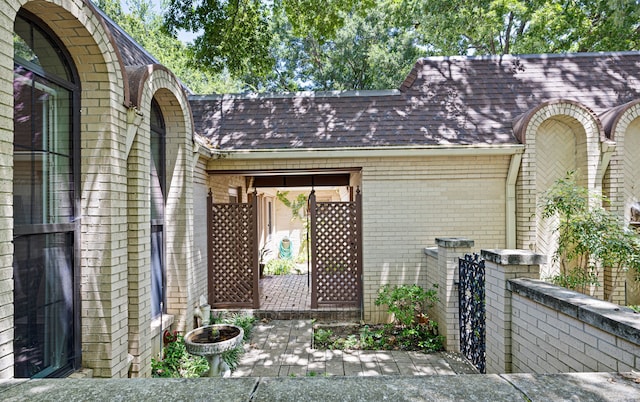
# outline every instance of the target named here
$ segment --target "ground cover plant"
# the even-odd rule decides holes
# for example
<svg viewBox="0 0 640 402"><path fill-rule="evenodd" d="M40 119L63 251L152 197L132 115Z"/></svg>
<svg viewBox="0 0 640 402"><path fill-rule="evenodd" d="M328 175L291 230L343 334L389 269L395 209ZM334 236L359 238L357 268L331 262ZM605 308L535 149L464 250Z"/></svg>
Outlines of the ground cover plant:
<svg viewBox="0 0 640 402"><path fill-rule="evenodd" d="M380 289L375 304L387 306L388 312L393 314L394 322L387 324L367 325L353 324L345 325L315 324L314 329L314 349L366 350L404 350L430 352L442 350L444 337L438 334L438 327L436 322L428 317L426 309L438 301L436 286L428 291L417 285L404 285L391 287L387 285Z"/></svg>
<svg viewBox="0 0 640 402"><path fill-rule="evenodd" d="M165 331L163 338L164 345L161 359L152 359L152 377L169 378L195 378L200 377L207 373L209 369L208 361L203 357L190 354L187 352L183 335L176 332ZM241 356L244 351L243 346L244 342L249 339L255 321L254 317L246 315L233 315L225 317L219 317L212 315L212 324L231 324L243 328L244 332L243 343L238 347L222 354L222 359L229 367L233 372L236 368Z"/></svg>

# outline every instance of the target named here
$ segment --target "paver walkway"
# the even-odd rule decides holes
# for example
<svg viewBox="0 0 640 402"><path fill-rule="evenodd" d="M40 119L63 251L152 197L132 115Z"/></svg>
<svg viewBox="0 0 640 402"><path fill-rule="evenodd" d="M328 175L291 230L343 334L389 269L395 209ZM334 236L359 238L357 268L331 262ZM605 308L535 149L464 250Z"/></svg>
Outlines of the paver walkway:
<svg viewBox="0 0 640 402"><path fill-rule="evenodd" d="M361 313L359 307L324 306L311 310L311 291L309 287L309 277L305 274L294 274L290 275L284 275L266 276L260 280L260 307L255 315L272 319L296 319L315 318L327 320L343 319L348 320L357 320L361 318Z"/></svg>
<svg viewBox="0 0 640 402"><path fill-rule="evenodd" d="M311 344L313 329L311 320L275 320L256 323L250 341L245 344L245 353L232 377L294 377L317 376L369 376L392 375L437 375L473 374L478 373L468 362L457 355L444 352L429 354L417 352L391 351L361 351L315 350L311 348Z"/></svg>

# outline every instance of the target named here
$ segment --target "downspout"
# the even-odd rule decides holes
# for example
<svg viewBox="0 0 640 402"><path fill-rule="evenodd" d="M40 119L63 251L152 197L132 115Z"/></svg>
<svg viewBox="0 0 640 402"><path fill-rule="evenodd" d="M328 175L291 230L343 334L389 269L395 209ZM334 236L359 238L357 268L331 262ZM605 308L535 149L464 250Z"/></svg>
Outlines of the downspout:
<svg viewBox="0 0 640 402"><path fill-rule="evenodd" d="M609 166L611 158L616 148L615 142L609 141L605 141L601 143L601 157L599 165L596 174L596 178L595 185L599 186L599 192L602 193L603 184L604 176L606 171Z"/></svg>
<svg viewBox="0 0 640 402"><path fill-rule="evenodd" d="M131 107L127 109L127 124L126 147L126 153L127 159L130 152L137 132L141 125L143 116L141 112L135 107Z"/></svg>
<svg viewBox="0 0 640 402"><path fill-rule="evenodd" d="M506 181L506 212L505 216L506 226L506 249L516 249L516 243L516 183L522 159L523 150L512 154L511 158Z"/></svg>

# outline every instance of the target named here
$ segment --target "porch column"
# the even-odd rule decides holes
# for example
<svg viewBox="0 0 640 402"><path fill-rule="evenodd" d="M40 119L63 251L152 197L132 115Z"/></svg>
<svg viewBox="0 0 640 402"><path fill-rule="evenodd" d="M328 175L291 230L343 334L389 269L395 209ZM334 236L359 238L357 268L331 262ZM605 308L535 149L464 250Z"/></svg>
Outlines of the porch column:
<svg viewBox="0 0 640 402"><path fill-rule="evenodd" d="M438 322L440 334L445 336L445 347L447 351L460 352L459 317L458 289L456 284L458 281L458 260L466 254L470 254L474 245L474 241L469 239L461 238L436 238L436 243L438 248L437 265L437 273L435 277L437 279L439 302L434 307L435 311L434 318Z"/></svg>
<svg viewBox="0 0 640 402"><path fill-rule="evenodd" d="M486 332L486 374L510 373L512 369L511 340L511 291L507 289L507 281L516 278L524 278L539 279L540 273L540 265L546 263L546 256L523 250L481 250L481 258L485 260L485 286Z"/></svg>

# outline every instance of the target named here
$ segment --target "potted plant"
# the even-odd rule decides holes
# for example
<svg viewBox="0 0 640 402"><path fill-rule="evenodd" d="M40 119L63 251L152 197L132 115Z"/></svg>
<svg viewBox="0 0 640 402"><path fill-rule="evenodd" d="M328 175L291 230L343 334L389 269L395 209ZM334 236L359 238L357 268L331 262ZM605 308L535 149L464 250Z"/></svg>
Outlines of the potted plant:
<svg viewBox="0 0 640 402"><path fill-rule="evenodd" d="M266 244L260 249L259 254L259 278L262 279L264 275L264 269L266 264L265 261L265 257L271 253L271 251L267 246Z"/></svg>

